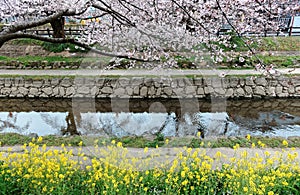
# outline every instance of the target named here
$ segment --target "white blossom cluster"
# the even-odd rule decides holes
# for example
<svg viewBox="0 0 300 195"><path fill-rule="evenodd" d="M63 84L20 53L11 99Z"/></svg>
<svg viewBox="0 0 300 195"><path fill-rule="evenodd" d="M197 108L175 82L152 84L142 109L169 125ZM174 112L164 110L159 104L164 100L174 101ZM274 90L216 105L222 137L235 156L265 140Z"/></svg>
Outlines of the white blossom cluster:
<svg viewBox="0 0 300 195"><path fill-rule="evenodd" d="M232 34L219 34L220 30L225 24L230 28L236 36L241 36L250 32L262 33L266 30L273 31L277 31L279 26L278 19L280 16L293 14L295 10L299 9L299 1L282 0L171 0L52 0L0 0L0 19L13 18L9 25L0 29L0 45L8 40L22 37L22 32L24 37L31 37L23 31L29 28L42 26L56 19L63 17L69 17L77 20L86 19L98 19L93 22L89 22L81 26L84 31L80 36L72 37L68 37L66 41L75 40L72 42L81 47L91 48L108 54L113 55L146 60L159 60L163 57L168 58L172 52L181 52L202 53L208 51L212 52L214 60L219 61L228 54L219 45L235 48L230 41ZM53 42L53 39L44 39L38 36L30 36L33 38ZM207 45L203 48L198 45Z"/></svg>

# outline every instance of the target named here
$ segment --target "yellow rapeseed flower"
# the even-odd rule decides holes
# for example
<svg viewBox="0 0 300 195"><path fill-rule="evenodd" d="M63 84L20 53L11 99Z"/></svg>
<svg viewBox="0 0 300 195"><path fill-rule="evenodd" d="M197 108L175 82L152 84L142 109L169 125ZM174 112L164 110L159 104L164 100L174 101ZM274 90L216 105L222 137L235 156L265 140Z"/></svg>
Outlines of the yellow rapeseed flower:
<svg viewBox="0 0 300 195"><path fill-rule="evenodd" d="M200 138L201 136L201 132L199 130L197 133L197 137Z"/></svg>
<svg viewBox="0 0 300 195"><path fill-rule="evenodd" d="M252 139L251 138L250 134L247 134L246 139L248 140Z"/></svg>
<svg viewBox="0 0 300 195"><path fill-rule="evenodd" d="M145 147L144 149L144 153L147 153L148 151L148 147Z"/></svg>
<svg viewBox="0 0 300 195"><path fill-rule="evenodd" d="M169 139L166 139L165 142L166 145L168 145L169 141Z"/></svg>
<svg viewBox="0 0 300 195"><path fill-rule="evenodd" d="M184 178L185 176L185 171L181 171L181 177Z"/></svg>
<svg viewBox="0 0 300 195"><path fill-rule="evenodd" d="M117 145L117 147L121 148L122 146L122 142L118 142Z"/></svg>
<svg viewBox="0 0 300 195"><path fill-rule="evenodd" d="M237 145L233 146L233 149L236 150L240 148L240 145L239 144L235 144Z"/></svg>
<svg viewBox="0 0 300 195"><path fill-rule="evenodd" d="M37 140L38 143L40 143L44 140L43 139L40 135Z"/></svg>
<svg viewBox="0 0 300 195"><path fill-rule="evenodd" d="M283 146L287 147L288 146L288 142L285 140L283 140L282 143Z"/></svg>

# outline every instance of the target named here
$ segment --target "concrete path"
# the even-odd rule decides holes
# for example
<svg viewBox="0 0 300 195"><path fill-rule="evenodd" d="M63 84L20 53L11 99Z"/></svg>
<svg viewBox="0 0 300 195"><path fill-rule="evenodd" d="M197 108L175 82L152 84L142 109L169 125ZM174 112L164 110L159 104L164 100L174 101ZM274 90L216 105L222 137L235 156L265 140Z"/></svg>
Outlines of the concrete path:
<svg viewBox="0 0 300 195"><path fill-rule="evenodd" d="M239 70L226 70L208 69L186 70L177 70L179 69L173 70L158 69L152 70L137 69L123 70L111 70L89 69L67 70L0 70L0 75L11 75L42 76L46 75L51 76L151 76L149 75L156 76L183 76L187 75L218 76L224 77L228 75L263 75L264 72L253 70L255 69ZM289 68L283 69L276 69L281 74L300 74L300 68L295 69Z"/></svg>

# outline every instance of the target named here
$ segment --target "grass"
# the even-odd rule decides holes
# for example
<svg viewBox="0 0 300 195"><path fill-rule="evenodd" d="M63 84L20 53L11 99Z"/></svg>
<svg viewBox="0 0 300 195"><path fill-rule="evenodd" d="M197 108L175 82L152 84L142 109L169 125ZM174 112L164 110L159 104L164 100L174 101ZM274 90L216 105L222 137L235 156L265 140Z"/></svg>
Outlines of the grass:
<svg viewBox="0 0 300 195"><path fill-rule="evenodd" d="M255 48L261 51L300 51L300 37L298 36L292 36L290 37L269 37L261 38L261 42L257 48Z"/></svg>
<svg viewBox="0 0 300 195"><path fill-rule="evenodd" d="M263 61L264 63L269 64L273 64L277 67L290 67L295 65L296 64L300 65L300 55L298 56L259 56ZM253 62L256 63L258 62Z"/></svg>
<svg viewBox="0 0 300 195"><path fill-rule="evenodd" d="M271 64L277 68L288 68L296 66L296 65L299 66L300 62L300 55L298 56L289 56L285 55L285 56L280 55L278 56L274 56L258 55L258 58L266 64L269 65ZM222 67L218 68L221 69L252 69L260 62L254 57L245 57L245 62L244 62L241 64L238 59L238 57L236 57L233 61L229 62L222 62Z"/></svg>
<svg viewBox="0 0 300 195"><path fill-rule="evenodd" d="M74 136L64 137L51 135L43 136L43 141L39 144L46 144L49 146L60 146L61 144L68 145L77 146L83 140L85 146L92 146L95 140L97 140L101 143L109 143L113 140L118 142L122 142L123 146L126 147L143 148L145 147L154 148L158 146L161 147L182 147L184 146L189 147L196 148L200 146L213 148L228 147L233 148L237 143L242 147L251 147L253 143L257 143L261 142L266 143L266 147L275 148L282 147L282 141L287 140L290 147L300 147L300 137L295 137L286 139L278 137L271 138L265 137L252 137L250 142L247 138L243 137L224 138L206 139L200 139L196 137L165 137L158 133L155 137L151 138L140 137L136 136L130 137L116 138L112 137L112 138L92 136ZM14 133L2 133L0 139L0 143L4 146L22 145L31 141L31 137L26 136Z"/></svg>
<svg viewBox="0 0 300 195"><path fill-rule="evenodd" d="M11 62L13 61L17 61L21 62L24 66L28 66L29 63L35 61L39 62L46 61L49 63L54 62L62 62L60 61L67 62L82 62L83 59L80 57L71 57L53 56L26 56L14 57L0 56L0 60L3 61Z"/></svg>
<svg viewBox="0 0 300 195"><path fill-rule="evenodd" d="M100 57L83 57L75 56L71 57L55 56L26 56L14 57L0 56L0 61L5 61L9 62L16 61L21 62L23 66L27 66L30 65L31 62L38 62L47 61L47 65L48 63L49 65L54 62L64 62L68 63L77 62L80 66L84 66L87 62L87 64L92 63L97 63L98 65L102 64L105 65L109 63L111 59L111 57L102 56Z"/></svg>

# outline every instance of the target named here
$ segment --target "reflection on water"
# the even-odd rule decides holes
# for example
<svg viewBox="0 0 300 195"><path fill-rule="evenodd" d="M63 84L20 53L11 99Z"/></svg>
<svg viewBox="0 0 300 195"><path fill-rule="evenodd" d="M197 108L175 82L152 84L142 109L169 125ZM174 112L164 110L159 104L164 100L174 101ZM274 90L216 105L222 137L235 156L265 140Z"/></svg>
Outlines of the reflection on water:
<svg viewBox="0 0 300 195"><path fill-rule="evenodd" d="M208 101L178 100L95 100L90 99L66 100L61 99L57 100L45 99L0 99L0 132L14 132L27 135L31 133L35 133L42 136L51 134L60 135L73 135L77 134L107 136L138 136L153 135L160 132L166 136L184 136L195 135L200 131L204 137L215 136L245 136L246 134L266 136L280 136L284 137L300 135L300 100L296 99L276 100L246 100L232 101L216 100L212 103Z"/></svg>

